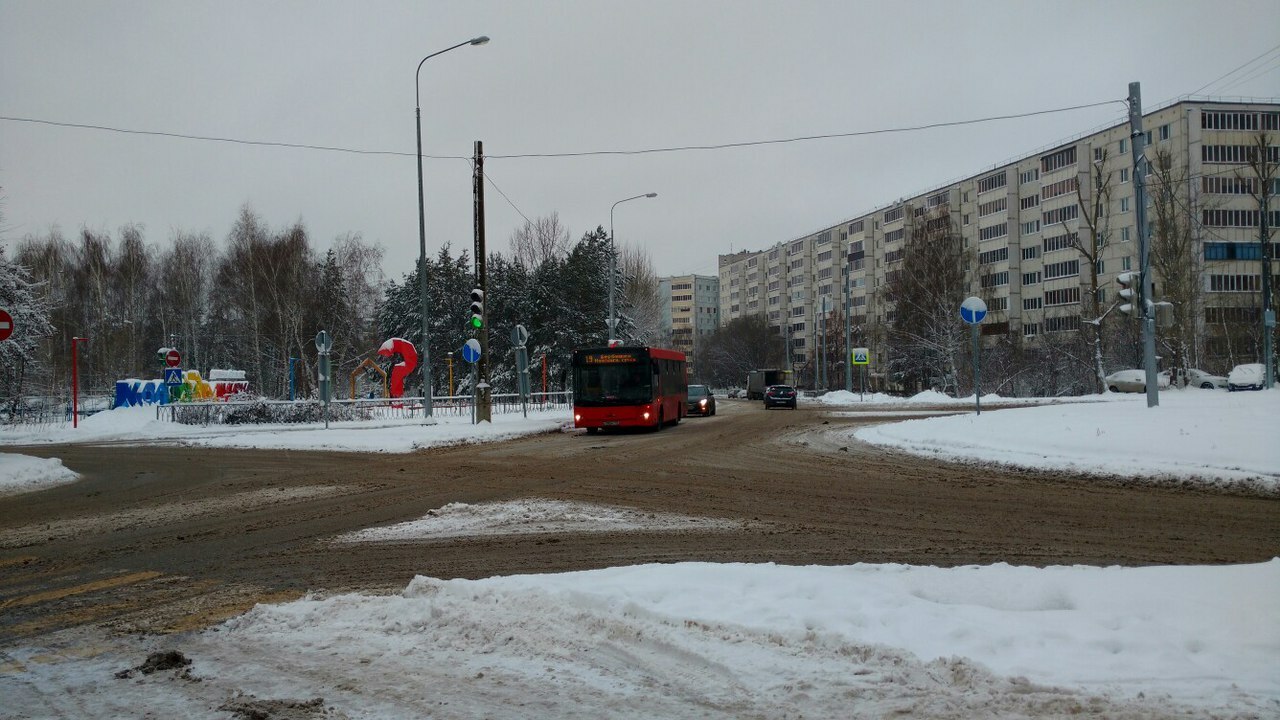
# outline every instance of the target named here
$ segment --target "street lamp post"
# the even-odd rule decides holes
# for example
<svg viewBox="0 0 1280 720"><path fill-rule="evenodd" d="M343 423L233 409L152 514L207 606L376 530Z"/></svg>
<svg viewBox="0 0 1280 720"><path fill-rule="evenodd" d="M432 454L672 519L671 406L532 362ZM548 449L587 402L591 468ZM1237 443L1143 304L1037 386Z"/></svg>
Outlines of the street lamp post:
<svg viewBox="0 0 1280 720"><path fill-rule="evenodd" d="M616 325L615 304L616 264L616 250L614 240L614 224L613 220L614 210L618 204L632 200L643 198L655 198L658 193L647 193L616 201L611 208L610 215L610 271L608 281L609 285L608 324L608 340L610 341L614 338Z"/></svg>
<svg viewBox="0 0 1280 720"><path fill-rule="evenodd" d="M78 358L77 345L83 342L87 342L89 338L76 336L72 338L71 348L72 356L72 406L73 428L78 428Z"/></svg>
<svg viewBox="0 0 1280 720"><path fill-rule="evenodd" d="M424 195L423 186L421 121L419 79L421 67L428 59L466 45L483 45L490 41L487 36L480 36L423 57L415 73L415 113L417 133L417 166L420 248L419 266L420 308L422 327L422 343L424 418L432 416L430 355L429 349L428 290L426 271L427 260L426 255Z"/></svg>

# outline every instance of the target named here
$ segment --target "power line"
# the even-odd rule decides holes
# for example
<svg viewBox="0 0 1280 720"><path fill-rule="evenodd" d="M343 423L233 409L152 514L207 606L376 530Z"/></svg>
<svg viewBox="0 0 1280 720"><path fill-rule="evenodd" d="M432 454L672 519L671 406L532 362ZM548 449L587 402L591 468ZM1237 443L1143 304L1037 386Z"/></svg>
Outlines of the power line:
<svg viewBox="0 0 1280 720"><path fill-rule="evenodd" d="M637 155L676 152L716 150L841 138L869 136L884 134L910 132L1045 115L1103 106L1114 103L1125 104L1126 100L1116 99L1074 106L957 121L951 121L893 128L804 136L787 138L704 145L694 145L628 150L607 150L557 153L540 153L495 155L487 156L494 159L551 158L622 155Z"/></svg>
<svg viewBox="0 0 1280 720"><path fill-rule="evenodd" d="M416 153L357 149L344 147L270 141L262 141L210 136L193 135L164 131L141 130L91 124L75 123L23 117L0 116L0 120L81 129L86 129L136 135L165 137L179 139L227 143L258 146L264 146L348 153L354 154L417 157ZM468 159L461 156L437 156L423 155L433 159Z"/></svg>
<svg viewBox="0 0 1280 720"><path fill-rule="evenodd" d="M1194 95L1222 80L1278 50L1280 50L1280 44L1271 48L1243 64L1212 80L1189 94Z"/></svg>
<svg viewBox="0 0 1280 720"><path fill-rule="evenodd" d="M691 145L623 150L604 150L552 153L529 153L485 156L490 159L562 158L597 156L618 156L731 149L748 147L918 131L1032 117L1098 107L1114 103L1124 104L1125 100L1106 100L1088 104L964 120L933 123L920 125L783 138L702 145ZM0 116L0 120L137 135L260 146L386 156L416 157L416 153L349 148L345 147L196 135L164 131L140 130L101 125L11 116ZM423 155L431 159L471 159L465 156Z"/></svg>

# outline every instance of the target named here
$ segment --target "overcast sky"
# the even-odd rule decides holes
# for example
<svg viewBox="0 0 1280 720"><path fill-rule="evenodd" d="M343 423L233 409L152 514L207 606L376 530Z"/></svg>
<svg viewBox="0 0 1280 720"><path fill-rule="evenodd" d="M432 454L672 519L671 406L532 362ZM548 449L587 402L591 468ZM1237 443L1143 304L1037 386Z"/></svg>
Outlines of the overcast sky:
<svg viewBox="0 0 1280 720"><path fill-rule="evenodd" d="M660 274L716 273L716 254L768 247L1125 118L1122 104L958 127L708 151L518 159L495 156L708 145L887 129L1048 110L1123 99L1130 81L1140 81L1147 110L1188 93L1273 99L1280 95L1280 4L1274 0L1154 1L725 2L705 0L482 2L136 2L0 0L0 116L136 130L378 151L361 154L192 140L0 120L0 170L6 243L59 226L70 237L84 227L116 234L123 223L142 224L148 241L163 246L175 230L207 232L220 244L246 202L274 229L301 219L321 252L339 235L354 231L383 246L390 278L406 273L418 254L413 74L422 57L482 34L493 38L487 46L465 46L426 61L421 70L422 131L424 160L428 252L472 245L471 156L476 139L485 143L487 247L506 251L512 231L525 221L557 212L574 239L598 225L609 228L613 203L645 192L659 195L616 206L616 240L646 248Z"/></svg>

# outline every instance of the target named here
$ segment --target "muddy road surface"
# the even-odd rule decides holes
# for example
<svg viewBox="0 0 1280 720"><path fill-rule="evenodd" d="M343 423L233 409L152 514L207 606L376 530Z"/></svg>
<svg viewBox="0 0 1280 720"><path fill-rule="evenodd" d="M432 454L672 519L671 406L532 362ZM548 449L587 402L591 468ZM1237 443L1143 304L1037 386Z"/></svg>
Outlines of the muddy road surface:
<svg viewBox="0 0 1280 720"><path fill-rule="evenodd" d="M257 602L294 599L305 593L398 592L416 575L449 578L579 570L630 564L693 561L804 564L899 563L946 566L1003 562L1025 566L1256 563L1280 555L1280 499L1247 494L945 463L864 445L847 438L855 426L886 421L872 414L834 418L816 409L764 411L757 403L722 401L718 416L688 419L661 432L611 435L559 432L512 441L391 455L110 446L45 446L7 450L60 459L84 479L35 493L0 498L0 645L86 624L123 632L169 632L200 628L244 611ZM484 503L530 498L578 501L735 521L737 529L496 535L395 543L334 543L342 533L417 519L449 503Z"/></svg>

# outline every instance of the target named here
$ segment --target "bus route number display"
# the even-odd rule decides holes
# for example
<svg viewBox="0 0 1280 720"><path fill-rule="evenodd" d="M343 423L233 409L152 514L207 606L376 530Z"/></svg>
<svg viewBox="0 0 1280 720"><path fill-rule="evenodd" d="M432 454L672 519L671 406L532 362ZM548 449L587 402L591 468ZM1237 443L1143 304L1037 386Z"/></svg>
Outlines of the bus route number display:
<svg viewBox="0 0 1280 720"><path fill-rule="evenodd" d="M583 356L583 365L598 365L629 364L637 361L636 355L625 353L592 353Z"/></svg>

